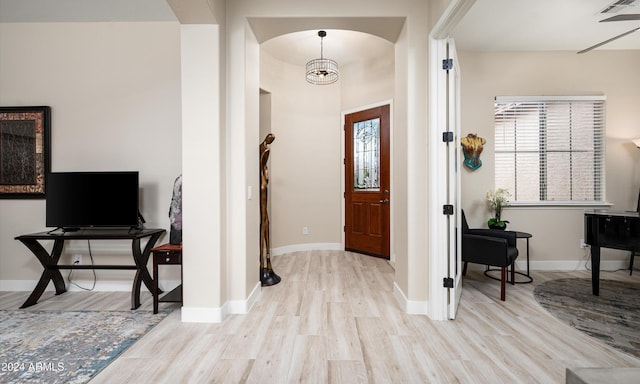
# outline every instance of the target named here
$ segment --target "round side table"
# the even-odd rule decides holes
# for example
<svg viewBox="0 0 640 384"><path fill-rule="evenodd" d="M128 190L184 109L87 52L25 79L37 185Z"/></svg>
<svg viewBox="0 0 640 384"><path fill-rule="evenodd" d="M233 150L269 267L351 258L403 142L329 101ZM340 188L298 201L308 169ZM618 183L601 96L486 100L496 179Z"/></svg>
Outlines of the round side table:
<svg viewBox="0 0 640 384"><path fill-rule="evenodd" d="M516 271L513 273L524 277L524 280L520 281L515 280L514 284L527 284L533 281L532 277L530 276L529 253L529 240L532 236L532 234L526 232L518 231L511 231L516 233L516 239L526 239L526 273ZM499 269L491 269L488 265L484 273L488 277L495 280L501 280L496 277L491 275L491 272L495 271L499 271ZM515 262L512 266L512 268L515 268Z"/></svg>

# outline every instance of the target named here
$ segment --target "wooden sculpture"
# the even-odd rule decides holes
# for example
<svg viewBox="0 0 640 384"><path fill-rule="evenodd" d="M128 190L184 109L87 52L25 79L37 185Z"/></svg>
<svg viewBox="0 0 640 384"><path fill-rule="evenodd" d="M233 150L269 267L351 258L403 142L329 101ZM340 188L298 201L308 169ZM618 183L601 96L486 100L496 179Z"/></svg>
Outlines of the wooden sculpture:
<svg viewBox="0 0 640 384"><path fill-rule="evenodd" d="M275 136L269 133L260 145L260 213L261 217L260 226L260 279L263 286L275 285L282 280L273 270L270 257L271 250L270 245L269 220L268 215L268 187L269 179L268 160L270 152L270 144L275 140Z"/></svg>

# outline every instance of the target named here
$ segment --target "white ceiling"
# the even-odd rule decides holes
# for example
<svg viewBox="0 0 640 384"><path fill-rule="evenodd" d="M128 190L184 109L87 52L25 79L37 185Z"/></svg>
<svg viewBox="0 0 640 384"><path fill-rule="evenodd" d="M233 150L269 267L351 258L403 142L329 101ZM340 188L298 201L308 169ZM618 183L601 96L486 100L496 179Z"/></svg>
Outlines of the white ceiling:
<svg viewBox="0 0 640 384"><path fill-rule="evenodd" d="M640 26L640 21L626 21L602 23L598 21L608 18L599 12L618 0L477 0L456 28L453 35L457 48L463 50L496 51L527 50L560 50L579 51ZM598 49L640 49L640 30L608 44ZM622 10L622 13L640 14L639 0L635 5Z"/></svg>
<svg viewBox="0 0 640 384"><path fill-rule="evenodd" d="M501 51L516 50L561 50L578 51L640 26L640 21L627 21L607 23L598 22L607 17L598 14L608 5L618 0L477 0L457 27L453 35L459 50ZM250 19L259 42L275 58L298 65L320 56L320 39L317 35L317 30L326 28L327 36L324 40L324 56L335 60L343 66L355 60L367 60L374 59L384 52L388 53L402 28L403 18L388 18L316 19L313 24L320 28L303 30L301 26L309 19ZM0 22L97 21L156 21L177 20L165 0L0 0ZM640 31L614 41L598 49L640 49ZM344 30L347 22L373 34ZM625 9L622 13L640 13L640 3ZM288 31L299 31L291 33L283 34Z"/></svg>
<svg viewBox="0 0 640 384"><path fill-rule="evenodd" d="M116 21L173 21L177 20L166 0L0 0L0 22L93 22Z"/></svg>
<svg viewBox="0 0 640 384"><path fill-rule="evenodd" d="M353 31L326 29L327 35L323 40L324 51L324 58L334 59L340 67L361 60L374 60L378 58L394 54L394 44L384 39L365 33ZM309 61L320 57L320 38L317 30L290 33L268 40L261 44L261 48L278 60L292 64L303 66Z"/></svg>
<svg viewBox="0 0 640 384"><path fill-rule="evenodd" d="M249 22L262 48L272 56L282 61L297 65L303 65L310 60L320 58L320 44L321 40L318 34L319 29L328 32L323 40L324 52L324 57L337 61L339 65L345 65L358 60L369 60L382 57L389 54L393 55L394 45L404 25L405 17L359 17L315 18L305 17L303 18L250 18Z"/></svg>
<svg viewBox="0 0 640 384"><path fill-rule="evenodd" d="M453 36L458 50L493 51L512 51L565 50L577 52L640 26L640 21L628 21L601 23L600 21L617 13L605 15L600 14L606 7L619 0L477 0L456 28ZM374 36L358 32L339 30L327 30L327 36L324 40L324 56L334 59L340 64L347 64L356 59L373 59L383 52L388 52L390 43ZM273 56L281 60L299 65L319 56L319 39L316 31L305 31L279 36L272 31L273 25L254 25L254 30L262 31L266 29L275 37L263 43L262 47ZM640 49L640 30L603 46L597 49ZM640 13L640 0L633 5L619 9L618 13ZM280 20L278 24L281 29L286 20ZM397 23L391 30L396 31ZM385 21L380 22L383 26Z"/></svg>

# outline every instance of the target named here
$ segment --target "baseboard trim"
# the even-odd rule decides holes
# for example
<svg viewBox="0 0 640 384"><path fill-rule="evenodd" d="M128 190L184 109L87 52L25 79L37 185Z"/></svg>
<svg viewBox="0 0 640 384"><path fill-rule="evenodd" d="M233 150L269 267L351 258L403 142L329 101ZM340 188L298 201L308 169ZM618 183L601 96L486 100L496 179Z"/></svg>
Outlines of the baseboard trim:
<svg viewBox="0 0 640 384"><path fill-rule="evenodd" d="M416 301L408 300L402 291L394 281L393 286L393 293L395 297L398 301L403 309L407 314L420 315L424 315L428 316L428 301Z"/></svg>
<svg viewBox="0 0 640 384"><path fill-rule="evenodd" d="M258 299L261 292L261 284L262 283L258 282L246 300L231 300L227 302L228 309L230 314L247 314L251 309L255 303Z"/></svg>
<svg viewBox="0 0 640 384"><path fill-rule="evenodd" d="M546 261L530 261L529 270L548 271L568 271L591 270L591 261L579 260L560 261L550 260ZM601 260L600 267L600 271L616 271L622 269L628 269L629 265L629 259L625 260ZM526 260L516 261L516 270L526 270Z"/></svg>
<svg viewBox="0 0 640 384"><path fill-rule="evenodd" d="M220 323L224 321L228 315L226 303L223 306L218 308L202 307L181 307L181 322L190 323Z"/></svg>
<svg viewBox="0 0 640 384"><path fill-rule="evenodd" d="M308 243L304 244L299 244L291 245L280 247L272 248L271 253L274 256L282 255L288 253L303 251L326 250L344 250L344 246L340 243Z"/></svg>
<svg viewBox="0 0 640 384"><path fill-rule="evenodd" d="M197 307L182 307L181 312L181 321L187 323L221 323L231 314L247 314L258 299L261 292L261 284L258 282L246 300L234 300L228 301L219 308Z"/></svg>
<svg viewBox="0 0 640 384"><path fill-rule="evenodd" d="M579 260L545 260L541 261L530 261L529 267L530 271L578 271L591 270L591 261ZM629 259L625 260L601 260L600 271L615 271L629 269ZM518 260L516 263L516 271L522 272L527 270L526 260ZM468 268L477 269L485 269L484 265L470 263Z"/></svg>
<svg viewBox="0 0 640 384"><path fill-rule="evenodd" d="M229 314L247 314L259 298L261 291L261 285L258 281L246 300L230 300L218 308L200 307L182 307L181 314L182 322L197 323L218 323L224 321ZM574 271L591 269L591 262L583 260L556 261L549 260L547 261L530 261L529 267L531 271ZM393 286L394 296L406 313L429 316L428 301L420 301L408 300L404 293L394 281ZM315 250L343 250L342 244L334 243L310 243L274 248L271 254L278 255L293 252ZM98 280L93 290L99 292L130 292L132 288L132 280ZM38 280L0 280L0 291L11 292L31 292L37 284ZM629 264L628 260L601 260L601 271L614 271L628 269ZM181 283L177 280L164 280L162 289L170 289ZM90 288L93 284L93 280L75 280L74 282L83 287ZM516 261L516 270L521 271L526 270L526 260ZM84 290L74 285L68 283L65 278L66 289L71 292ZM45 291L56 291L51 281ZM470 264L470 268L484 268L484 266ZM143 283L140 291L149 292Z"/></svg>
<svg viewBox="0 0 640 384"><path fill-rule="evenodd" d="M545 261L530 261L529 267L531 271L568 271L591 270L591 261L575 260L563 261L547 260ZM93 291L104 292L132 291L132 280L98 280ZM9 292L31 292L37 284L39 280L0 280L0 291ZM278 248L279 255L291 252L311 250L342 250L342 245L331 243L316 243ZM247 300L230 302L233 309L231 313L247 313L259 295L261 286L258 282ZM630 260L601 260L601 271L614 271L628 269ZM162 280L160 286L162 290L169 290L180 284L180 280ZM75 283L83 287L90 287L94 284L92 280L74 280ZM526 270L526 260L516 261L516 270L521 271ZM68 291L84 291L70 283L65 279L65 284ZM45 291L55 291L54 285L51 281ZM469 268L485 268L480 265L470 264ZM141 291L148 292L146 286L142 284ZM408 300L400 293L403 302ZM394 286L394 291L399 288Z"/></svg>

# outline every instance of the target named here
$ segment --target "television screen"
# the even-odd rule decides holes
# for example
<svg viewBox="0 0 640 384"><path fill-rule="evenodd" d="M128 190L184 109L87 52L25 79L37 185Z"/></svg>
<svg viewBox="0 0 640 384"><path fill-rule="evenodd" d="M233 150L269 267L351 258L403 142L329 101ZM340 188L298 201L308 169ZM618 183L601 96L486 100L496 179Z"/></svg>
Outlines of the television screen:
<svg viewBox="0 0 640 384"><path fill-rule="evenodd" d="M46 226L70 229L90 227L138 227L139 203L139 176L137 171L127 171L125 172L52 172L47 175L46 188Z"/></svg>

